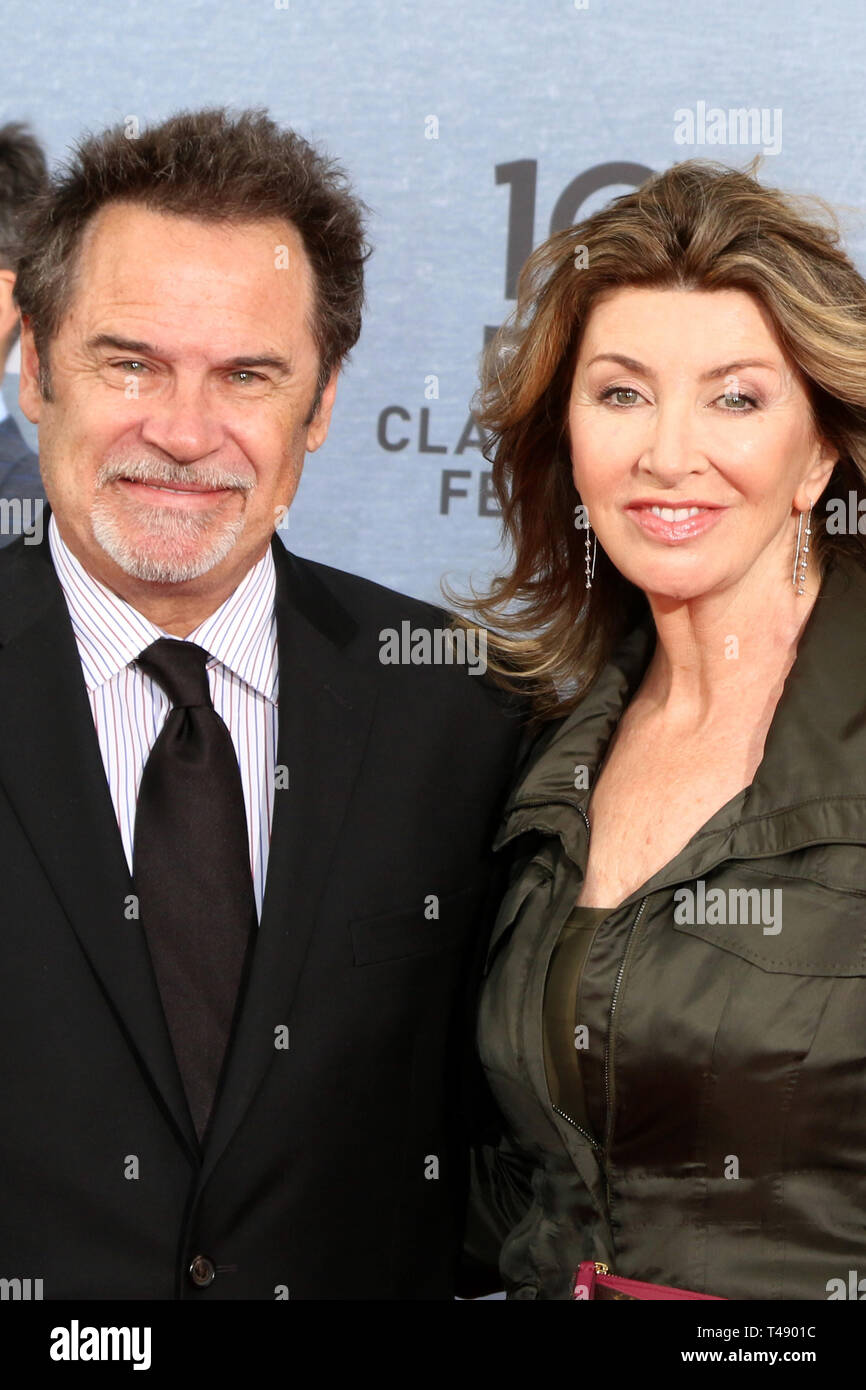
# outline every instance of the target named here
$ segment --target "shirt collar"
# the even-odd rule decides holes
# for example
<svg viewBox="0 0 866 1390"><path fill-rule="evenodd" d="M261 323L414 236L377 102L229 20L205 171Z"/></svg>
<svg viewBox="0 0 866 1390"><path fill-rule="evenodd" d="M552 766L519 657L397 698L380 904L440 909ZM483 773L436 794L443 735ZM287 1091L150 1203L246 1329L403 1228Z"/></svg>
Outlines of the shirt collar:
<svg viewBox="0 0 866 1390"><path fill-rule="evenodd" d="M96 579L83 566L62 539L53 511L49 519L48 536L52 559L67 604L89 692L106 683L131 663L156 639L171 636ZM225 602L184 639L205 648L214 658L264 697L276 703L278 687L276 628L274 605L276 575L270 544L259 561L249 570Z"/></svg>
<svg viewBox="0 0 866 1390"><path fill-rule="evenodd" d="M0 424L9 416L9 411L3 398L2 392L0 392Z"/></svg>

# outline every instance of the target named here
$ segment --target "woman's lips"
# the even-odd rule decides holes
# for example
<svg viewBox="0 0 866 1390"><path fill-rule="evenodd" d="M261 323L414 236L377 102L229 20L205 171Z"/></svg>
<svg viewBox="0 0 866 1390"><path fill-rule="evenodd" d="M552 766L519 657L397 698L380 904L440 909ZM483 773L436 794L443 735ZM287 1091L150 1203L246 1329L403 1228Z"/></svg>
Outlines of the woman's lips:
<svg viewBox="0 0 866 1390"><path fill-rule="evenodd" d="M206 507L230 494L235 489L227 488L203 488L199 485L192 485L172 487L166 484L151 484L124 478L117 480L121 487L144 500L150 500L161 505L187 508Z"/></svg>
<svg viewBox="0 0 866 1390"><path fill-rule="evenodd" d="M667 544L676 544L690 540L707 532L719 521L727 509L723 507L710 507L695 503L683 503L676 507L637 505L625 507L625 513L644 533Z"/></svg>

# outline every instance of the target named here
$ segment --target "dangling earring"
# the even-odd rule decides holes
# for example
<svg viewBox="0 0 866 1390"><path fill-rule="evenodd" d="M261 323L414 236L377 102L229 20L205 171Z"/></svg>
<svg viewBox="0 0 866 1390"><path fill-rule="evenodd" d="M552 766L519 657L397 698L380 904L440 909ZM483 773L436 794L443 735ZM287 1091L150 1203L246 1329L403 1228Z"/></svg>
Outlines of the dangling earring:
<svg viewBox="0 0 866 1390"><path fill-rule="evenodd" d="M805 528L805 537L803 537L803 511L799 512L798 529L792 583L796 590L798 596L805 594L805 583L810 545L812 506L810 502Z"/></svg>
<svg viewBox="0 0 866 1390"><path fill-rule="evenodd" d="M592 579L594 575L596 559L597 541L596 536L587 517L587 522L585 544L585 587L588 591L592 586ZM592 531L592 544L590 547L590 534Z"/></svg>

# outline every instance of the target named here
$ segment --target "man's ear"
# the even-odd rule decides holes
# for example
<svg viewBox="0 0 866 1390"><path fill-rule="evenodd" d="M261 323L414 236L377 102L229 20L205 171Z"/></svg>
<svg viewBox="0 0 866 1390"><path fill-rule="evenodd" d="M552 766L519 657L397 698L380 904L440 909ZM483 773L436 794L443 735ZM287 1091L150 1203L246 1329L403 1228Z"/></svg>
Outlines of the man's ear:
<svg viewBox="0 0 866 1390"><path fill-rule="evenodd" d="M43 400L39 384L39 360L28 315L23 315L22 319L20 345L20 359L19 404L27 419L35 424L39 422Z"/></svg>
<svg viewBox="0 0 866 1390"><path fill-rule="evenodd" d="M335 399L339 374L339 368L335 368L323 390L319 406L315 415L307 428L306 447L306 452L314 452L323 444L328 432Z"/></svg>
<svg viewBox="0 0 866 1390"><path fill-rule="evenodd" d="M13 270L5 268L0 268L0 348L10 336L16 324L18 317L18 313L12 294L16 276ZM0 361L0 375L4 364Z"/></svg>

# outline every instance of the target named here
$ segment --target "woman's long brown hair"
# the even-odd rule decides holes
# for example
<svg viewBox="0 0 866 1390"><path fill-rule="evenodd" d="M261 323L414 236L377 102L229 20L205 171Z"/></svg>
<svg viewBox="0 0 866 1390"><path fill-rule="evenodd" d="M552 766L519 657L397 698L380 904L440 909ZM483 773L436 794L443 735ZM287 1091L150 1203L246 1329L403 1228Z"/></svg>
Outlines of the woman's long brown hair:
<svg viewBox="0 0 866 1390"><path fill-rule="evenodd" d="M769 312L781 345L806 387L816 431L840 453L825 495L866 497L866 283L842 249L834 212L822 199L800 199L761 185L754 176L757 159L743 172L701 159L679 163L576 225L553 236L533 252L520 275L516 308L485 351L475 405L514 563L482 592L463 599L446 587L450 602L488 628L488 668L502 683L530 697L538 720L563 716L583 697L622 636L649 612L645 595L618 572L599 545L592 589L585 589L584 558L585 531L574 526L580 498L574 486L567 430L568 403L582 332L599 297L628 286L706 290L737 289L750 293ZM866 535L828 533L823 511L815 506L812 543L818 565L832 549L853 553L866 565Z"/></svg>

